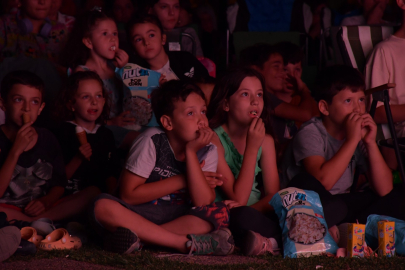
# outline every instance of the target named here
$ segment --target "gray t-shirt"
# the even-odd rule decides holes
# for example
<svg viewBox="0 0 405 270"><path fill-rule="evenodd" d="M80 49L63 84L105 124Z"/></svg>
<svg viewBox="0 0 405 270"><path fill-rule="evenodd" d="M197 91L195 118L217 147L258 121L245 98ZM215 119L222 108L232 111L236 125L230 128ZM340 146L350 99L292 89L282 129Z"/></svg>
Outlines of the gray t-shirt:
<svg viewBox="0 0 405 270"><path fill-rule="evenodd" d="M131 172L146 179L146 183L154 182L180 174L186 174L186 163L176 159L165 132L159 128L153 127L140 134L130 149L126 163L124 168ZM216 145L210 144L200 149L197 154L200 164L205 159L205 164L201 171L217 172L218 155ZM187 189L182 189L151 202L153 204L184 204L191 203Z"/></svg>
<svg viewBox="0 0 405 270"><path fill-rule="evenodd" d="M330 160L337 152L346 140L338 140L332 137L326 130L320 118L315 117L303 124L301 128L294 138L292 145L287 151L289 151L286 156L288 156L285 167L283 168L284 174L290 180L299 173L305 171L305 168L303 167L302 160L311 156L320 156L324 157L326 161ZM362 142L362 140L358 145L349 164L343 174L330 191L331 194L339 194L349 192L353 181L355 169L360 170L360 174L366 172L368 168L367 161L367 153Z"/></svg>

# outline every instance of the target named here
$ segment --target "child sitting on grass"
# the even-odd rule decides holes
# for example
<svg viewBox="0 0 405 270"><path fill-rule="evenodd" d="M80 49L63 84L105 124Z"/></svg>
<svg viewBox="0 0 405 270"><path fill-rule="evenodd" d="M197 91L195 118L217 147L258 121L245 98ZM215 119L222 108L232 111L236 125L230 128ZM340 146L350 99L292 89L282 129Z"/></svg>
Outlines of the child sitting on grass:
<svg viewBox="0 0 405 270"><path fill-rule="evenodd" d="M32 126L44 107L43 96L44 87L43 82L37 75L27 71L15 71L6 75L1 84L1 107L6 113L6 123L0 127L0 162L1 166L0 171L0 212L5 212L9 220L13 219L31 221L44 217L54 220L62 220L81 213L89 202L88 193L79 193L62 200L59 200L64 193L64 188L67 183L62 152L56 139L51 132L45 129Z"/></svg>
<svg viewBox="0 0 405 270"><path fill-rule="evenodd" d="M294 138L289 161L284 169L285 175L290 181L289 186L316 191L319 195L325 211L325 218L329 227L344 222L358 222L365 224L369 214L377 214L390 216L403 219L403 213L401 207L392 207L392 205L402 205L402 189L393 188L392 175L380 152L376 143L377 126L366 110L364 88L364 80L360 72L353 68L345 66L335 66L324 69L319 76L315 87L312 93L317 103L322 118L314 118L303 124L300 130ZM351 192L355 170L366 174L370 187L361 192Z"/></svg>
<svg viewBox="0 0 405 270"><path fill-rule="evenodd" d="M94 205L94 213L92 219L95 227L101 235L105 235L104 245L106 249L121 253L129 253L140 248L140 239L144 243L174 248L183 253L226 255L233 251L233 240L230 232L227 228L229 220L229 212L224 203L214 203L215 191L208 183L211 174L216 175L218 156L216 147L209 142L214 133L208 126L204 93L195 85L174 80L165 83L159 88L152 92L152 107L161 128L150 128L139 136L131 148L121 177L119 186L120 198L105 194L100 195Z"/></svg>

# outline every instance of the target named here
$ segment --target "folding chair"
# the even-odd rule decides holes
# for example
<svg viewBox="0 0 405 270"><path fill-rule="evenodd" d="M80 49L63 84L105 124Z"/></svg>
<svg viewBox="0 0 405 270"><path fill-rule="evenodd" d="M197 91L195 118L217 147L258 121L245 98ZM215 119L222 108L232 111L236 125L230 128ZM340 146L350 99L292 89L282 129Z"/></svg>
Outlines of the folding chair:
<svg viewBox="0 0 405 270"><path fill-rule="evenodd" d="M357 69L362 72L364 70L368 56L369 56L376 44L387 38L393 34L393 28L386 26L342 26L337 35L337 39L338 43L344 63ZM403 180L405 175L401 151L405 152L405 138L398 139L396 134L389 102L389 98L388 89L395 87L394 83L388 83L365 91L365 95L373 95L373 100L370 111L370 115L374 117L375 112L378 100L379 101L383 102L388 121L388 125L391 136L391 139L385 140L386 139L378 140L377 142L379 146L394 148L400 173Z"/></svg>
<svg viewBox="0 0 405 270"><path fill-rule="evenodd" d="M187 33L183 32L181 28L176 28L171 31L165 33L166 35L166 42L169 51L180 51L182 50L181 46L181 42L183 38L191 40L192 44L192 53L195 57L196 55L196 42L194 38L194 37Z"/></svg>

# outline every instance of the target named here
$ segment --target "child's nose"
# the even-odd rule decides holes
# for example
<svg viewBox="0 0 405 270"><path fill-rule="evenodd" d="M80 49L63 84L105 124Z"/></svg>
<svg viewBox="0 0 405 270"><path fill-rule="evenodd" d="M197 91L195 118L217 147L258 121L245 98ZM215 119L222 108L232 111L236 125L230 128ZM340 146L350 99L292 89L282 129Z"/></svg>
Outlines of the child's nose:
<svg viewBox="0 0 405 270"><path fill-rule="evenodd" d="M169 13L170 15L174 15L174 8L169 8Z"/></svg>
<svg viewBox="0 0 405 270"><path fill-rule="evenodd" d="M24 102L24 110L26 111L30 111L30 102Z"/></svg>

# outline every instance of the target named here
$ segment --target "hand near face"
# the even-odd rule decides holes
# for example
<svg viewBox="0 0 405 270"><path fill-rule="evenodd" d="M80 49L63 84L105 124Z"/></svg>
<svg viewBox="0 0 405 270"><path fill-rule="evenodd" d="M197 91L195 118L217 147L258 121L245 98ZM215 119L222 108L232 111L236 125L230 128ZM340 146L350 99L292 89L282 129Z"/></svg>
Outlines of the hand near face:
<svg viewBox="0 0 405 270"><path fill-rule="evenodd" d="M361 130L361 137L364 143L366 144L375 143L376 139L377 130L377 126L376 124L369 114L365 114L360 117L362 117Z"/></svg>
<svg viewBox="0 0 405 270"><path fill-rule="evenodd" d="M35 129L31 126L33 122L28 122L30 123L25 124L21 127L17 133L13 146L14 149L18 155L22 154L23 152L27 151L32 148L35 144L38 138L38 135Z"/></svg>
<svg viewBox="0 0 405 270"><path fill-rule="evenodd" d="M193 140L188 142L186 146L186 148L195 152L196 152L202 148L210 143L213 135L214 134L213 130L205 125L203 126L201 126L197 132L197 135L196 139Z"/></svg>
<svg viewBox="0 0 405 270"><path fill-rule="evenodd" d="M254 118L252 121L248 132L246 145L246 149L252 148L258 150L261 146L264 140L265 136L265 126L262 119L260 118Z"/></svg>
<svg viewBox="0 0 405 270"><path fill-rule="evenodd" d="M349 141L354 140L355 142L359 142L362 138L362 125L363 119L361 115L357 113L350 113L347 118L346 121L346 140Z"/></svg>
<svg viewBox="0 0 405 270"><path fill-rule="evenodd" d="M117 49L115 55L114 59L113 61L116 67L121 68L125 66L128 62L129 58L128 54L123 50L121 49Z"/></svg>

